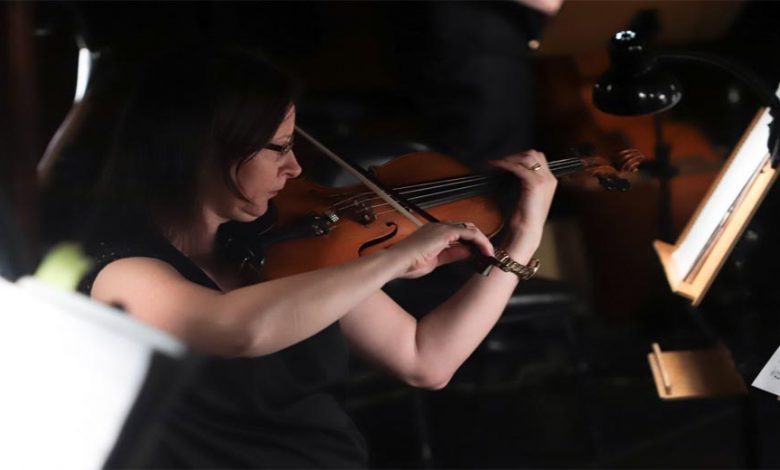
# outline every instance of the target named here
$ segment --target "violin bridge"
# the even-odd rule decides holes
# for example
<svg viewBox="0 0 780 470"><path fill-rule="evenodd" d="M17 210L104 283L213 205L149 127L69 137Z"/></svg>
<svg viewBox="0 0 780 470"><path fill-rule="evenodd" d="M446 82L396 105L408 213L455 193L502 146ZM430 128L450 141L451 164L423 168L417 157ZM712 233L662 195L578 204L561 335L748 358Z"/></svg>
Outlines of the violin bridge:
<svg viewBox="0 0 780 470"><path fill-rule="evenodd" d="M372 208L363 201L355 199L349 206L342 210L350 219L364 225L368 225L372 223L376 220L376 216Z"/></svg>

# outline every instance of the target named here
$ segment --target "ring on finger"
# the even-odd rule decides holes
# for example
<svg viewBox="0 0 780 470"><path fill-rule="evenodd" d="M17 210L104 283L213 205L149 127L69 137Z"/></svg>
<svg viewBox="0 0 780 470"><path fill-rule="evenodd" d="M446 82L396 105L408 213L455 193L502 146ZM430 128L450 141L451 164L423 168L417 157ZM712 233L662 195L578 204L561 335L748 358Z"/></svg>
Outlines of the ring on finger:
<svg viewBox="0 0 780 470"><path fill-rule="evenodd" d="M528 170L536 172L536 171L540 170L542 166L541 163L537 162L534 163L534 164L529 167L527 167Z"/></svg>

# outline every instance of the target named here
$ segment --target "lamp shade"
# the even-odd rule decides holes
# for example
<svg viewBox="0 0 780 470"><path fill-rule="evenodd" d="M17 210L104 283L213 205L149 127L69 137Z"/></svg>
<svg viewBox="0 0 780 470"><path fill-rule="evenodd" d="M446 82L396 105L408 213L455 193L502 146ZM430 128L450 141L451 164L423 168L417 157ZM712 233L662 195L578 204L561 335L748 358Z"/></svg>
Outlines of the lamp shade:
<svg viewBox="0 0 780 470"><path fill-rule="evenodd" d="M655 67L657 61L647 54L644 44L634 31L621 31L614 36L609 45L610 66L594 87L593 92L593 101L597 108L606 113L623 116L632 116L657 113L669 109L678 103L683 95L678 81L670 73Z"/></svg>

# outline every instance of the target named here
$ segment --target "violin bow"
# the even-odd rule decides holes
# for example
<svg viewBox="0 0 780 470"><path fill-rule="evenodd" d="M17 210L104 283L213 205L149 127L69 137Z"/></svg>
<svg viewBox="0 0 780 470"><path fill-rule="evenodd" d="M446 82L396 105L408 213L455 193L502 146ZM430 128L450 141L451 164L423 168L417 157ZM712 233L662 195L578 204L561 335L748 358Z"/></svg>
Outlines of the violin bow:
<svg viewBox="0 0 780 470"><path fill-rule="evenodd" d="M295 131L340 166L358 179L382 199L417 226L420 227L424 224L411 213L410 209L432 223L440 222L437 218L382 183L375 178L372 174L355 163L337 155L316 139L296 125ZM472 253L485 267L480 273L487 276L492 268L501 264L496 258L480 253L472 242L461 241L470 246Z"/></svg>
<svg viewBox="0 0 780 470"><path fill-rule="evenodd" d="M313 137L298 126L295 126L295 131L344 169L350 173L400 213L419 227L423 225L408 209L400 205L399 201L406 205L408 208L419 214L430 222L439 222L436 218L406 199L390 188L386 187L380 182L370 173L355 163L337 155Z"/></svg>

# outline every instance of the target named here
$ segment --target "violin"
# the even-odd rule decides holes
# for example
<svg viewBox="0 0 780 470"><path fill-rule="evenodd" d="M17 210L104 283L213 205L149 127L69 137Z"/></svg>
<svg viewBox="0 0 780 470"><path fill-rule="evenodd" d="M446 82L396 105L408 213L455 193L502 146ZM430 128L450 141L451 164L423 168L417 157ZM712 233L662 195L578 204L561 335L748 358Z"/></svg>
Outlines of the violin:
<svg viewBox="0 0 780 470"><path fill-rule="evenodd" d="M340 188L329 188L300 177L289 181L286 186L273 200L268 213L254 222L246 223L230 222L220 227L217 235L219 244L227 257L239 263L242 270L250 269L265 279L275 279L344 262L392 245L415 231L419 226L401 215L397 210L363 185ZM510 174L479 175L473 173L469 167L448 156L433 152L414 152L396 158L384 165L371 168L371 175L386 186L408 205L431 218L473 223L488 236L494 236L502 226L503 219L494 196L506 190L515 180ZM597 179L609 191L627 191L631 186L619 173L636 170L645 157L635 149L620 151L611 162L601 156L585 156L573 150L574 156L549 162L550 171L558 177L584 171Z"/></svg>

